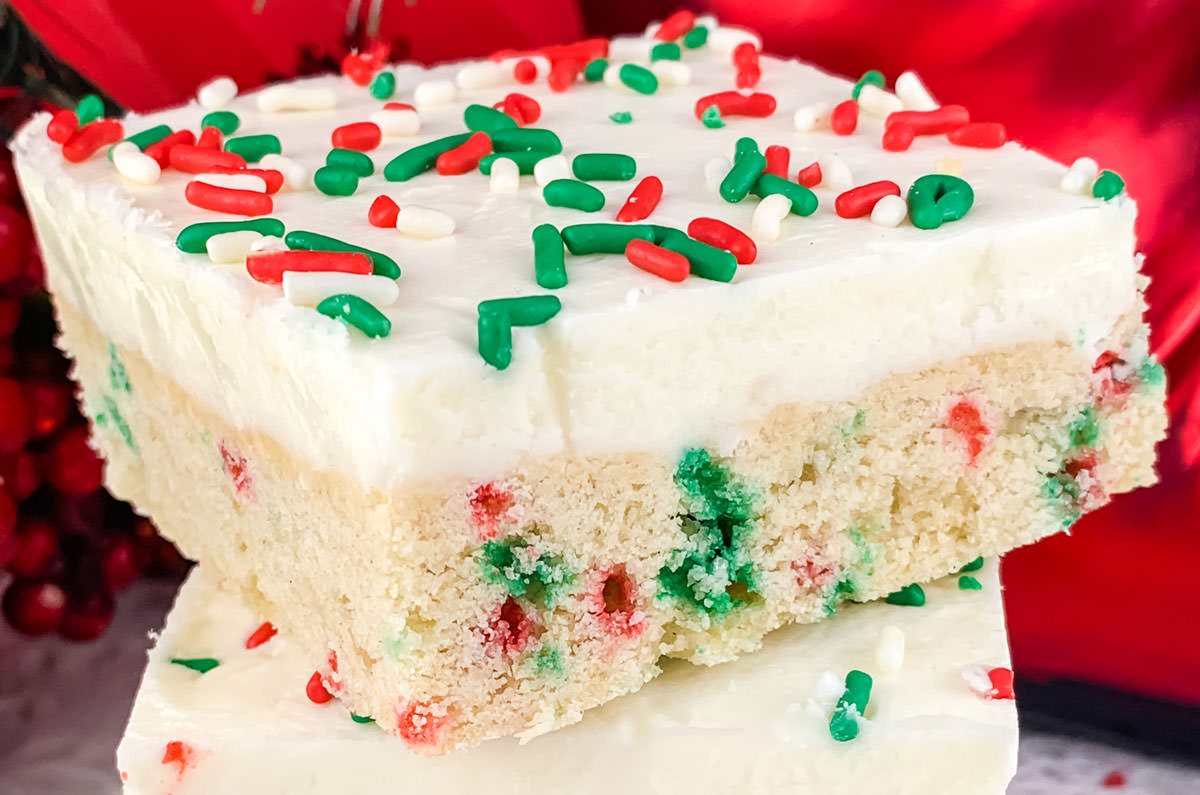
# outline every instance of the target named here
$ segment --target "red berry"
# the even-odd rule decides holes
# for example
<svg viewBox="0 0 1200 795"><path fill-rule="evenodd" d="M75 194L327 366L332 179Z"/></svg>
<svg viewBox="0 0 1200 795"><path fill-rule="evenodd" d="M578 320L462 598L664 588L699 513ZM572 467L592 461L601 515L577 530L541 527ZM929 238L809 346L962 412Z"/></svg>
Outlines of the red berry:
<svg viewBox="0 0 1200 795"><path fill-rule="evenodd" d="M59 495L54 504L54 522L63 532L79 535L95 535L103 529L105 509L105 492L98 490L82 496Z"/></svg>
<svg viewBox="0 0 1200 795"><path fill-rule="evenodd" d="M31 418L27 399L19 383L12 379L0 377L0 454L9 454L21 449L29 437Z"/></svg>
<svg viewBox="0 0 1200 795"><path fill-rule="evenodd" d="M40 581L18 580L11 585L4 594L2 605L3 613L10 626L19 632L33 636L46 634L56 631L62 621L66 604L66 596L61 587L51 582Z"/></svg>
<svg viewBox="0 0 1200 795"><path fill-rule="evenodd" d="M149 555L129 536L120 536L111 540L101 562L101 570L104 587L108 592L113 593L123 590L135 581L147 564Z"/></svg>
<svg viewBox="0 0 1200 795"><path fill-rule="evenodd" d="M78 641L92 640L100 636L111 624L115 608L115 604L111 596L103 593L97 593L80 603L69 602L63 615L58 631L61 636L69 640Z"/></svg>
<svg viewBox="0 0 1200 795"><path fill-rule="evenodd" d="M7 204L16 199L19 193L16 179L10 156L6 150L3 157L0 157L0 203Z"/></svg>
<svg viewBox="0 0 1200 795"><path fill-rule="evenodd" d="M46 574L60 553L58 535L53 525L43 519L28 519L20 523L17 533L18 544L15 554L9 562L7 568L16 577L32 578Z"/></svg>
<svg viewBox="0 0 1200 795"><path fill-rule="evenodd" d="M15 207L8 205L0 205L0 283L9 281L21 275L24 269L32 237L29 219Z"/></svg>
<svg viewBox="0 0 1200 795"><path fill-rule="evenodd" d="M0 373L6 373L11 370L15 360L15 355L11 344L2 338L0 338Z"/></svg>
<svg viewBox="0 0 1200 795"><path fill-rule="evenodd" d="M86 427L76 427L64 431L41 459L42 474L46 481L65 494L79 496L90 494L101 486L103 478L103 462L88 444L88 433Z"/></svg>
<svg viewBox="0 0 1200 795"><path fill-rule="evenodd" d="M73 389L66 384L36 381L25 383L25 390L31 410L31 437L36 439L48 436L58 430L65 422L74 404Z"/></svg>
<svg viewBox="0 0 1200 795"><path fill-rule="evenodd" d="M15 500L9 494L6 488L0 488L0 545L7 543L12 537L17 524L18 510ZM0 554L0 565L5 564L10 557Z"/></svg>
<svg viewBox="0 0 1200 795"><path fill-rule="evenodd" d="M0 337L6 337L11 335L16 329L19 322L22 307L20 299L16 298L0 298Z"/></svg>
<svg viewBox="0 0 1200 795"><path fill-rule="evenodd" d="M9 455L0 457L0 483L12 499L18 502L27 498L35 492L40 484L40 477L38 473L35 460L31 454L24 450L19 450Z"/></svg>

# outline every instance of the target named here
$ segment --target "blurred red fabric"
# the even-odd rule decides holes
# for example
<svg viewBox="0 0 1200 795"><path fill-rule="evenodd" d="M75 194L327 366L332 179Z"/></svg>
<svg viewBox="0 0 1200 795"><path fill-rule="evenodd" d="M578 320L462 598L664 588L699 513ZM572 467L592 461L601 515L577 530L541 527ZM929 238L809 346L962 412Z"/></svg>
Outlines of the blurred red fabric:
<svg viewBox="0 0 1200 795"><path fill-rule="evenodd" d="M1006 2L915 0L811 0L806 3L717 0L683 5L762 32L767 51L797 56L852 78L873 67L893 76L906 68L917 68L939 100L967 104L975 118L1004 122L1015 139L1064 162L1086 153L1123 175L1140 206L1139 240L1152 281L1149 293L1153 347L1168 366L1172 435L1160 448L1162 484L1125 496L1080 522L1073 531L1006 556L1004 575L1015 664L1022 674L1043 677L1067 676L1200 705L1200 604L1191 580L1200 564L1200 236L1200 89L1200 11L1192 0L1100 4L1089 0L1010 0ZM195 0L182 4L149 4L131 0L101 0L69 7L49 0L14 0L12 4L51 49L123 104L143 110L183 101L209 76L229 73L245 88L301 69L300 48L339 59L350 43L364 44L373 35L393 43L393 55L428 62L484 54L503 47L527 47L637 30L679 5L657 0L522 0L440 0L436 3L368 0Z"/></svg>

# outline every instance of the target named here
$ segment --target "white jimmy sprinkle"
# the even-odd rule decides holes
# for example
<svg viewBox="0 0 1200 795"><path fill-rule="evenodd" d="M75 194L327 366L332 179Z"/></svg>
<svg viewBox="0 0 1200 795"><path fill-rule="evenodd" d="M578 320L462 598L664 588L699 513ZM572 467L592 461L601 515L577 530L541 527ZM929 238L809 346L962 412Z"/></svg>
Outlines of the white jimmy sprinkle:
<svg viewBox="0 0 1200 795"><path fill-rule="evenodd" d="M1069 193L1082 194L1088 194L1097 176L1099 168L1097 161L1089 157L1081 157L1076 159L1062 178L1060 185L1061 190Z"/></svg>
<svg viewBox="0 0 1200 795"><path fill-rule="evenodd" d="M333 109L337 104L337 96L333 89L328 87L312 86L308 87L284 84L268 88L259 93L256 100L258 109L266 113L273 113L293 111L316 111Z"/></svg>
<svg viewBox="0 0 1200 795"><path fill-rule="evenodd" d="M870 219L875 224L886 227L898 227L904 220L907 214L907 204L902 197L894 195L886 195L876 202L871 212Z"/></svg>
<svg viewBox="0 0 1200 795"><path fill-rule="evenodd" d="M262 168L276 170L283 174L285 187L292 191L302 191L313 187L311 171L304 165L283 155L273 153L264 155L259 163Z"/></svg>
<svg viewBox="0 0 1200 795"><path fill-rule="evenodd" d="M137 145L130 142L124 141L116 145L113 150L112 162L117 171L125 178L133 182L141 184L155 184L161 176L161 168L156 160L142 152Z"/></svg>
<svg viewBox="0 0 1200 795"><path fill-rule="evenodd" d="M261 234L252 230L240 230L212 235L206 242L206 248L210 261L216 264L234 264L243 263L249 253L254 250L254 244L263 238Z"/></svg>
<svg viewBox="0 0 1200 795"><path fill-rule="evenodd" d="M883 673L896 673L902 668L905 654L905 636L903 630L893 625L886 625L881 628L877 637L875 649L875 662Z"/></svg>
<svg viewBox="0 0 1200 795"><path fill-rule="evenodd" d="M690 84L692 76L692 69L684 62L664 59L652 63L650 68L662 84L674 87L680 87Z"/></svg>
<svg viewBox="0 0 1200 795"><path fill-rule="evenodd" d="M832 109L828 102L817 102L802 107L796 110L793 116L793 123L796 130L802 132L810 132L828 126Z"/></svg>
<svg viewBox="0 0 1200 795"><path fill-rule="evenodd" d="M457 94L457 90L454 83L449 80L431 80L421 82L415 87L413 95L415 104L419 107L431 107L446 104L454 100Z"/></svg>
<svg viewBox="0 0 1200 795"><path fill-rule="evenodd" d="M836 154L828 154L820 156L817 161L821 171L822 179L820 186L840 193L854 186L853 176L848 166L842 158Z"/></svg>
<svg viewBox="0 0 1200 795"><path fill-rule="evenodd" d="M229 174L217 173L205 173L194 176L193 181L227 189L255 191L261 193L267 193L267 183L262 177L254 174L234 173Z"/></svg>
<svg viewBox="0 0 1200 795"><path fill-rule="evenodd" d="M571 177L570 169L566 159L562 154L556 154L537 161L534 166L534 176L536 184L540 188L557 179L566 179Z"/></svg>
<svg viewBox="0 0 1200 795"><path fill-rule="evenodd" d="M511 69L506 73L500 66L490 61L481 61L463 66L456 75L455 82L458 88L464 91L471 91L482 90L494 87L505 81L506 74L510 79L512 74Z"/></svg>
<svg viewBox="0 0 1200 795"><path fill-rule="evenodd" d="M722 182L732 166L731 161L725 157L719 156L711 159L705 163L704 170L704 178L706 186L713 192L717 192Z"/></svg>
<svg viewBox="0 0 1200 795"><path fill-rule="evenodd" d="M405 137L415 135L420 129L420 116L415 110L403 109L381 109L370 114L369 120L379 126L383 135L387 137Z"/></svg>
<svg viewBox="0 0 1200 795"><path fill-rule="evenodd" d="M902 73L895 81L895 92L905 109L926 111L936 109L941 106L931 94L919 76L911 70Z"/></svg>
<svg viewBox="0 0 1200 795"><path fill-rule="evenodd" d="M289 250L284 238L276 236L261 236L250 244L250 252L254 253L280 251L285 251Z"/></svg>
<svg viewBox="0 0 1200 795"><path fill-rule="evenodd" d="M660 42L653 39L634 37L615 37L610 41L608 57L610 61L637 62L649 62L651 49Z"/></svg>
<svg viewBox="0 0 1200 795"><path fill-rule="evenodd" d="M397 218L396 229L405 236L423 239L433 239L446 237L454 233L455 226L454 220L447 214L441 211L429 208L412 205L408 205L401 208Z"/></svg>
<svg viewBox="0 0 1200 795"><path fill-rule="evenodd" d="M751 222L751 234L756 240L769 241L778 240L781 235L781 227L783 219L791 212L792 202L788 197L781 194L769 194L760 201L754 211Z"/></svg>
<svg viewBox="0 0 1200 795"><path fill-rule="evenodd" d="M611 88L622 89L627 88L620 78L620 68L623 64L612 61L610 61L606 67L602 79L604 84Z"/></svg>
<svg viewBox="0 0 1200 795"><path fill-rule="evenodd" d="M395 280L384 276L328 272L309 272L285 271L281 280L285 299L296 306L315 306L331 295L349 294L357 296L378 307L391 306L399 298L399 289Z"/></svg>
<svg viewBox="0 0 1200 795"><path fill-rule="evenodd" d="M197 100L201 107L210 110L223 108L238 95L238 86L232 78L225 76L221 76L212 79L199 87L197 91Z"/></svg>
<svg viewBox="0 0 1200 795"><path fill-rule="evenodd" d="M512 193L517 191L519 187L519 169L516 163L512 159L504 157L498 157L492 163L489 182L490 191L496 193Z"/></svg>
<svg viewBox="0 0 1200 795"><path fill-rule="evenodd" d="M756 49L762 50L762 45L760 37L751 31L741 28L729 26L719 26L714 29L710 29L707 44L720 54L731 54L738 45L747 42L752 43Z"/></svg>
<svg viewBox="0 0 1200 795"><path fill-rule="evenodd" d="M903 103L896 95L873 84L868 83L863 85L860 90L858 101L860 107L864 113L879 118L885 118L888 114L905 109Z"/></svg>

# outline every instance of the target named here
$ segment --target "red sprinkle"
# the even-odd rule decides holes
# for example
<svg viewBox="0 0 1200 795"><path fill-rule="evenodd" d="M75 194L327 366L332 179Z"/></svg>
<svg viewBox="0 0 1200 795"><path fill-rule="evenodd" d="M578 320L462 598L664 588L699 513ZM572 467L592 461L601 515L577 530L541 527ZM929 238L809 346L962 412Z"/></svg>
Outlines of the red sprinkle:
<svg viewBox="0 0 1200 795"><path fill-rule="evenodd" d="M249 471L248 462L246 458L230 449L225 441L221 441L218 447L222 459L224 470L234 486L235 494L242 500L253 500L253 479Z"/></svg>
<svg viewBox="0 0 1200 795"><path fill-rule="evenodd" d="M1014 675L1011 669L1004 667L996 667L988 670L988 678L992 685L993 691L990 697L997 700L1010 700L1015 698L1014 687L1013 688Z"/></svg>
<svg viewBox="0 0 1200 795"><path fill-rule="evenodd" d="M500 524L510 524L518 521L516 498L512 491L495 482L487 482L477 487L468 497L471 519L479 531L481 539L486 540L496 536Z"/></svg>
<svg viewBox="0 0 1200 795"><path fill-rule="evenodd" d="M47 137L54 142L61 144L66 142L78 130L78 117L74 111L64 109L55 113L47 127Z"/></svg>
<svg viewBox="0 0 1200 795"><path fill-rule="evenodd" d="M881 146L885 151L898 152L909 149L915 138L915 133L912 127L906 123L896 123L885 128L881 141Z"/></svg>
<svg viewBox="0 0 1200 795"><path fill-rule="evenodd" d="M494 106L514 119L522 126L534 123L540 118L541 112L540 104L534 99L524 94L514 92L507 95L503 101Z"/></svg>
<svg viewBox="0 0 1200 795"><path fill-rule="evenodd" d="M436 745L440 731L449 721L449 715L442 710L435 711L434 706L427 702L413 702L401 709L397 709L398 735L411 745Z"/></svg>
<svg viewBox="0 0 1200 795"><path fill-rule="evenodd" d="M484 643L486 652L492 656L520 652L525 648L533 629L533 624L520 604L510 596L491 615L484 633Z"/></svg>
<svg viewBox="0 0 1200 795"><path fill-rule="evenodd" d="M981 148L998 148L1008 141L1005 125L995 122L975 122L965 124L947 132L946 136L950 143L961 146Z"/></svg>
<svg viewBox="0 0 1200 795"><path fill-rule="evenodd" d="M944 134L970 122L969 113L966 108L960 105L945 105L934 110L924 111L908 110L896 111L888 115L885 121L885 130L899 124L909 125L915 135L931 135Z"/></svg>
<svg viewBox="0 0 1200 795"><path fill-rule="evenodd" d="M850 189L840 194L835 201L835 211L841 218L859 218L869 215L878 201L885 196L890 195L901 196L901 190L898 184L888 180L881 180Z"/></svg>
<svg viewBox="0 0 1200 795"><path fill-rule="evenodd" d="M386 195L380 195L373 201L368 213L368 222L373 226L383 228L395 228L400 209L396 202Z"/></svg>
<svg viewBox="0 0 1200 795"><path fill-rule="evenodd" d="M376 70L376 65L372 57L356 53L350 53L345 56L341 63L341 73L348 77L356 84L364 87L370 84Z"/></svg>
<svg viewBox="0 0 1200 795"><path fill-rule="evenodd" d="M245 174L257 176L263 179L266 184L266 193L273 194L282 188L284 180L283 173L275 169L249 168L239 168L220 166L215 166L204 173L225 174Z"/></svg>
<svg viewBox="0 0 1200 795"><path fill-rule="evenodd" d="M638 608L638 588L632 576L628 574L626 565L621 563L599 571L592 572L588 577L587 596L587 610L598 622L605 634L621 638L632 638L641 634L646 628L645 618Z"/></svg>
<svg viewBox="0 0 1200 795"><path fill-rule="evenodd" d="M680 38L690 31L695 26L695 18L693 12L685 10L679 10L667 17L654 34L655 38L662 41L673 41Z"/></svg>
<svg viewBox="0 0 1200 795"><path fill-rule="evenodd" d="M119 120L103 118L94 121L75 131L63 145L62 152L65 159L71 162L81 162L90 157L103 146L117 143L124 137L123 126Z"/></svg>
<svg viewBox="0 0 1200 795"><path fill-rule="evenodd" d="M307 682L306 689L306 694L310 701L316 704L323 704L329 702L333 697L323 683L321 675L319 671L315 671Z"/></svg>
<svg viewBox="0 0 1200 795"><path fill-rule="evenodd" d="M790 161L790 148L780 145L769 145L764 152L766 163L765 173L771 174L786 179Z"/></svg>
<svg viewBox="0 0 1200 795"><path fill-rule="evenodd" d="M564 59L574 60L581 64L585 64L593 60L607 56L609 44L608 39L602 38L592 38L565 45L557 45L544 47L533 52L543 55L553 64Z"/></svg>
<svg viewBox="0 0 1200 795"><path fill-rule="evenodd" d="M857 127L859 112L858 100L850 99L840 103L831 111L830 124L834 133L840 135L848 135L854 132Z"/></svg>
<svg viewBox="0 0 1200 795"><path fill-rule="evenodd" d="M758 84L761 77L758 48L751 42L743 42L735 47L732 55L733 63L737 70L736 79L736 86L740 89L751 88Z"/></svg>
<svg viewBox="0 0 1200 795"><path fill-rule="evenodd" d="M641 269L672 282L680 282L686 279L690 271L689 261L681 254L661 247L647 240L633 239L626 246L625 255L629 262Z"/></svg>
<svg viewBox="0 0 1200 795"><path fill-rule="evenodd" d="M513 66L513 75L515 80L521 84L529 84L535 81L537 77L537 66L533 61L527 58L522 58Z"/></svg>
<svg viewBox="0 0 1200 795"><path fill-rule="evenodd" d="M372 273L373 267L369 256L360 252L346 252L289 250L287 251L268 251L252 253L247 256L246 265L248 273L257 281L270 284L280 284L285 271L326 272L340 272L366 275Z"/></svg>
<svg viewBox="0 0 1200 795"><path fill-rule="evenodd" d="M408 103L390 101L384 104L383 109L386 110L410 110L414 111L417 109L412 104Z"/></svg>
<svg viewBox="0 0 1200 795"><path fill-rule="evenodd" d="M169 154L176 145L191 145L195 143L197 137L189 130L181 130L170 134L159 141L147 147L143 152L157 161L162 169L169 166Z"/></svg>
<svg viewBox="0 0 1200 795"><path fill-rule="evenodd" d="M549 86L554 92L564 92L574 84L582 70L582 66L579 61L571 58L564 58L553 63L550 70L547 80Z"/></svg>
<svg viewBox="0 0 1200 795"><path fill-rule="evenodd" d="M249 636L245 642L245 648L249 650L259 647L274 637L277 633L276 627L270 622L264 622Z"/></svg>
<svg viewBox="0 0 1200 795"><path fill-rule="evenodd" d="M188 768L195 764L196 751L190 744L179 741L171 741L165 744L161 765L178 765L177 778L181 780Z"/></svg>
<svg viewBox="0 0 1200 795"><path fill-rule="evenodd" d="M185 198L191 204L201 208L224 213L247 216L259 216L269 214L273 211L273 201L268 194L256 191L221 187L194 180L189 182L185 190Z"/></svg>
<svg viewBox="0 0 1200 795"><path fill-rule="evenodd" d="M690 237L734 254L738 264L748 264L755 261L757 254L756 244L747 234L725 222L711 217L702 217L691 220L686 231Z"/></svg>
<svg viewBox="0 0 1200 795"><path fill-rule="evenodd" d="M970 398L964 396L951 407L945 419L945 425L957 434L962 440L966 447L969 466L975 466L979 456L983 451L991 434L990 430L980 410Z"/></svg>
<svg viewBox="0 0 1200 795"><path fill-rule="evenodd" d="M635 187L616 216L617 222L631 222L643 220L651 214L660 202L663 191L663 184L657 176L647 176Z"/></svg>
<svg viewBox="0 0 1200 795"><path fill-rule="evenodd" d="M1126 776L1120 770L1113 770L1106 775L1102 780L1102 786L1106 788L1121 788L1125 786L1127 782Z"/></svg>
<svg viewBox="0 0 1200 795"><path fill-rule="evenodd" d="M457 175L467 173L477 168L481 159L492 152L492 145L490 137L484 132L480 131L474 133L462 144L437 156L436 167L439 174L448 175Z"/></svg>
<svg viewBox="0 0 1200 795"><path fill-rule="evenodd" d="M221 130L214 126L208 126L203 129L200 136L196 141L195 145L200 148L218 150L222 149L223 137Z"/></svg>
<svg viewBox="0 0 1200 795"><path fill-rule="evenodd" d="M736 72L735 85L740 89L745 89L752 88L757 85L761 78L761 69L757 66L740 69Z"/></svg>
<svg viewBox="0 0 1200 795"><path fill-rule="evenodd" d="M382 139L382 133L380 127L373 122L366 121L347 124L335 129L331 136L332 145L337 148L349 149L362 152L369 151L379 146Z"/></svg>
<svg viewBox="0 0 1200 795"><path fill-rule="evenodd" d="M812 188L818 186L821 182L823 177L819 163L815 161L809 165L799 170L797 177L797 182L806 187Z"/></svg>
<svg viewBox="0 0 1200 795"><path fill-rule="evenodd" d="M386 64L391 52L391 44L384 40L378 40L371 44L367 52L360 54L360 58L377 70L382 69Z"/></svg>
<svg viewBox="0 0 1200 795"><path fill-rule="evenodd" d="M774 95L758 92L746 95L736 91L726 91L705 96L698 100L695 105L694 112L697 119L701 119L705 110L716 105L722 117L734 115L754 117L767 117L774 113L777 104Z"/></svg>
<svg viewBox="0 0 1200 795"><path fill-rule="evenodd" d="M180 171L191 173L202 173L211 172L216 168L244 169L247 164L243 157L233 152L219 151L201 148L190 144L178 143L169 149L169 162L172 167Z"/></svg>

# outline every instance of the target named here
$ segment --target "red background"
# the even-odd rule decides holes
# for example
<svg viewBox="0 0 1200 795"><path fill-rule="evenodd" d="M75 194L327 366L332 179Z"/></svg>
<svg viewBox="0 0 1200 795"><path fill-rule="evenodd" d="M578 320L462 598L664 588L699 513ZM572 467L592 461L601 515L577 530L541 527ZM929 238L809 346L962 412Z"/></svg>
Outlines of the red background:
<svg viewBox="0 0 1200 795"><path fill-rule="evenodd" d="M1192 578L1200 565L1200 473L1200 189L1200 13L1191 0L1104 4L1082 0L945 3L932 0L811 0L804 2L718 1L683 5L762 32L767 51L797 56L853 78L873 67L893 77L905 68L917 68L939 100L967 104L978 118L1003 121L1015 139L1065 162L1086 153L1123 175L1140 206L1139 235L1149 275L1153 348L1166 363L1170 381L1171 438L1160 447L1162 484L1123 497L1079 523L1073 531L1006 556L1004 572L1014 655L1018 672L1034 677L1070 676L1200 705L1200 604ZM370 0L360 3L355 38L346 35L350 1L206 0L152 4L137 0L96 0L87 4L16 0L12 4L52 50L126 107L145 110L183 101L212 74L230 74L245 88L301 69L300 48L337 57L369 31L393 43L393 55L425 62L481 55L496 49L559 43L589 35L638 31L679 4L649 1L439 0L413 3L384 0L377 28L369 19Z"/></svg>

